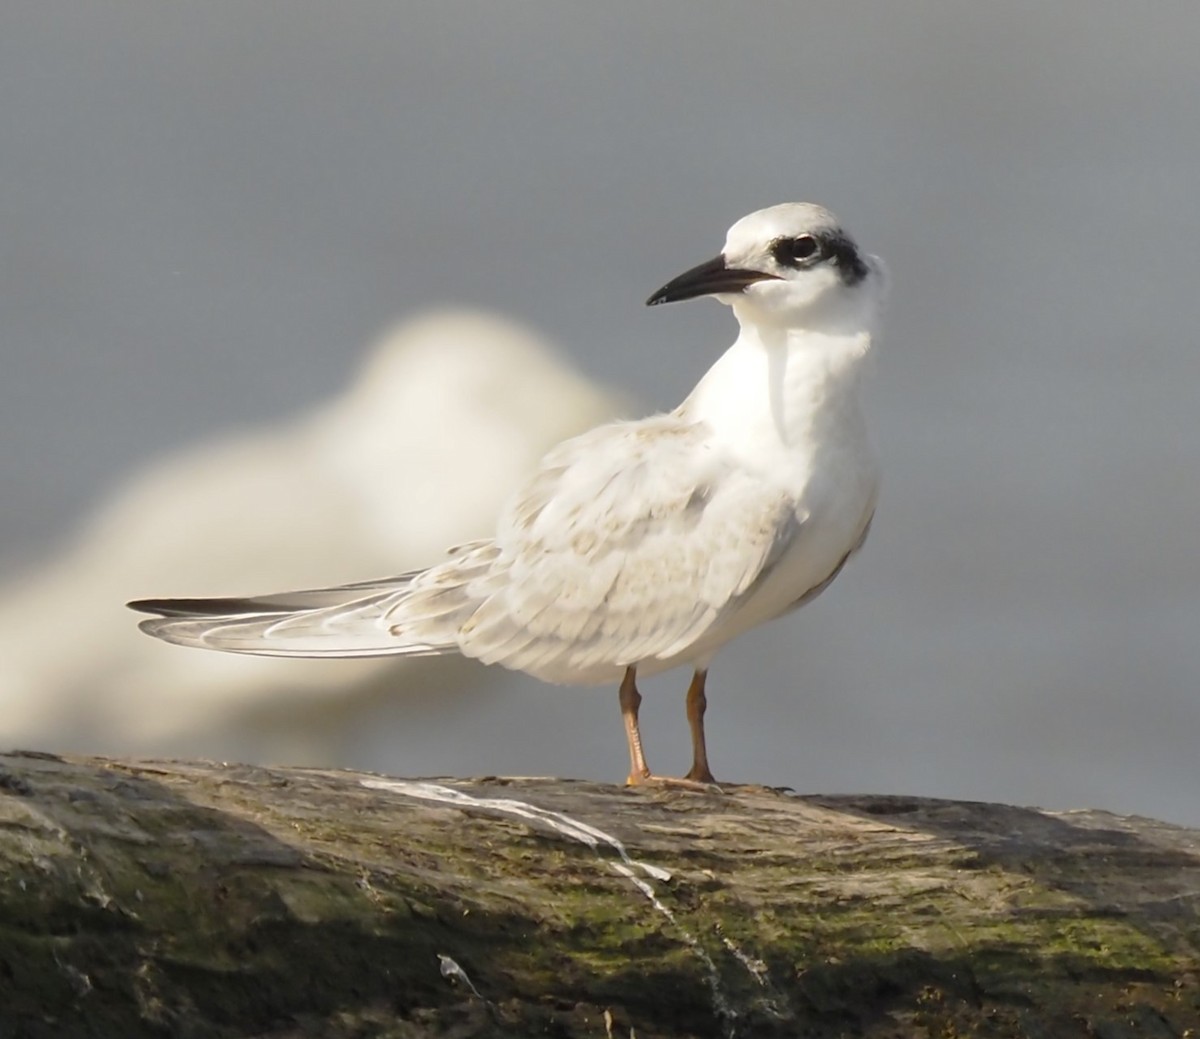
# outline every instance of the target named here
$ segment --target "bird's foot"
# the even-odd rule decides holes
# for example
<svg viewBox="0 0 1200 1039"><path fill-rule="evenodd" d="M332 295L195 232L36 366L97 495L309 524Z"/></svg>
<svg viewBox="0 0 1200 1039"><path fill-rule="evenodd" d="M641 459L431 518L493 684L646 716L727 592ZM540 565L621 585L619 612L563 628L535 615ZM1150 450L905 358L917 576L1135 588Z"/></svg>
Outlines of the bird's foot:
<svg viewBox="0 0 1200 1039"><path fill-rule="evenodd" d="M626 782L626 786L654 786L683 789L699 792L721 792L721 788L709 771L700 776L695 776L690 772L686 777L660 776L647 771L643 773L630 773Z"/></svg>

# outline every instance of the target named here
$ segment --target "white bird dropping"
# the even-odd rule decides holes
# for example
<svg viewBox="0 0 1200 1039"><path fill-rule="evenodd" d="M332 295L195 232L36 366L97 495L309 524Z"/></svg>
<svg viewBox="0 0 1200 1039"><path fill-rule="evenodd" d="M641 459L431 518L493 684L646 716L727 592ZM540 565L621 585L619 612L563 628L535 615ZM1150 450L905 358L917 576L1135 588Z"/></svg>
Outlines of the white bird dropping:
<svg viewBox="0 0 1200 1039"><path fill-rule="evenodd" d="M712 783L703 730L706 671L715 652L736 635L810 601L828 586L866 537L876 502L878 473L858 401L858 382L883 284L879 262L861 252L828 211L813 204L783 204L755 212L733 224L720 255L671 280L647 301L651 305L710 295L733 308L740 335L680 406L669 413L600 426L554 448L501 512L495 537L459 546L430 568L372 582L244 599L144 600L129 605L159 616L140 625L148 634L183 645L270 656L348 657L458 653L563 684L618 684L631 762L628 782ZM683 780L656 777L646 764L639 733L637 676L679 666L694 669L686 704L693 745L693 765Z"/></svg>

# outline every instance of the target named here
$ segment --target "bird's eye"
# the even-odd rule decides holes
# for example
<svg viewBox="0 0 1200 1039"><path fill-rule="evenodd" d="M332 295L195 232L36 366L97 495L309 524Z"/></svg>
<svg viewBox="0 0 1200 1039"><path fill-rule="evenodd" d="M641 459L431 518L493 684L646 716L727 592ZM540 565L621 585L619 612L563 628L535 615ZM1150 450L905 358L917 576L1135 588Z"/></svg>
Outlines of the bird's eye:
<svg viewBox="0 0 1200 1039"><path fill-rule="evenodd" d="M811 235L806 234L795 237L777 239L772 246L772 254L774 258L781 266L797 268L811 264L818 258L820 249L817 239Z"/></svg>

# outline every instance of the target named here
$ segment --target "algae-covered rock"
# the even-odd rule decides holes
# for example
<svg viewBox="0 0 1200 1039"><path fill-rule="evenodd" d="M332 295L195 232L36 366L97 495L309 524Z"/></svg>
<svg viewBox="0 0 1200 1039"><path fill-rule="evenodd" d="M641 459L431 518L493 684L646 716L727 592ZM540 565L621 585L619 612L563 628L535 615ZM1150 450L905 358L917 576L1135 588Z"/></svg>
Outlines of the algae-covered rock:
<svg viewBox="0 0 1200 1039"><path fill-rule="evenodd" d="M1200 833L1143 819L895 797L801 797L755 787L708 792L618 787L551 779L395 780L355 773L178 762L135 762L17 753L0 758L0 1036L669 1037L908 1037L1028 1039L1200 1036Z"/></svg>

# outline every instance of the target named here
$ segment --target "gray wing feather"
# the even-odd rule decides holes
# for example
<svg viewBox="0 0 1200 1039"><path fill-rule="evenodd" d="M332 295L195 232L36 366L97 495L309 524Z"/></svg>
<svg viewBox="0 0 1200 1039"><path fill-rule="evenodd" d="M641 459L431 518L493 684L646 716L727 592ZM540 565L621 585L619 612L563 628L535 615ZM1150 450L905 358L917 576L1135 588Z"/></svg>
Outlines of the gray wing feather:
<svg viewBox="0 0 1200 1039"><path fill-rule="evenodd" d="M422 576L393 606L394 632L430 642L453 637L465 654L558 681L583 680L586 672L672 657L698 641L762 576L799 529L792 502L784 493L768 494L707 446L707 429L670 415L599 428L553 451L511 505L481 575L467 575L458 561L450 561ZM435 597L425 586L454 589L458 596Z"/></svg>
<svg viewBox="0 0 1200 1039"><path fill-rule="evenodd" d="M222 615L198 611L190 615L179 609L165 616L140 622L139 628L151 635L180 645L265 656L362 657L401 653L418 654L441 652L451 648L401 644L389 635L384 619L389 605L397 594L396 586L365 597L355 594L358 589L327 589L323 599L335 601L341 591L341 602L329 607L260 611L252 600ZM268 601L293 601L286 597L263 597Z"/></svg>
<svg viewBox="0 0 1200 1039"><path fill-rule="evenodd" d="M287 656L363 656L443 653L451 650L559 682L604 681L615 667L675 657L700 641L768 572L801 529L794 502L784 493L765 490L761 477L749 477L710 446L708 429L673 414L600 427L553 450L505 511L496 540L476 541L455 549L436 567L381 581L202 606L202 601L147 600L138 607L164 616L143 622L143 630L169 641L235 652Z"/></svg>
<svg viewBox="0 0 1200 1039"><path fill-rule="evenodd" d="M132 608L161 615L138 626L148 634L181 645L266 656L353 657L436 654L457 650L457 644L438 622L470 601L461 582L486 571L494 552L492 541L476 541L451 549L442 567L347 585L239 599L179 600L142 600L129 604ZM397 601L416 597L426 618L421 631L439 631L439 639L430 643L415 633L394 633L390 616ZM459 581L438 580L448 569L459 575Z"/></svg>

